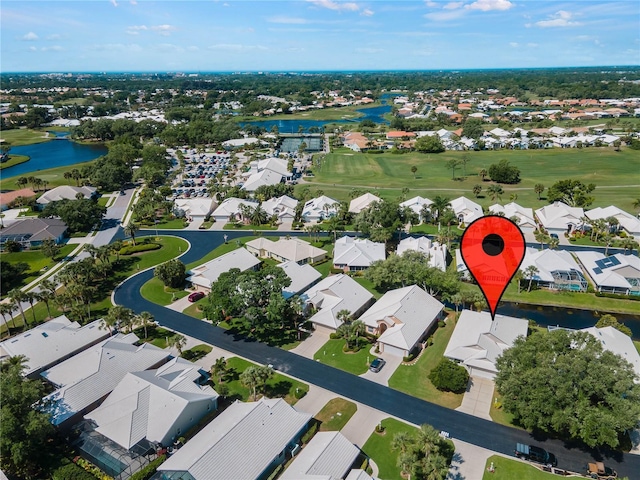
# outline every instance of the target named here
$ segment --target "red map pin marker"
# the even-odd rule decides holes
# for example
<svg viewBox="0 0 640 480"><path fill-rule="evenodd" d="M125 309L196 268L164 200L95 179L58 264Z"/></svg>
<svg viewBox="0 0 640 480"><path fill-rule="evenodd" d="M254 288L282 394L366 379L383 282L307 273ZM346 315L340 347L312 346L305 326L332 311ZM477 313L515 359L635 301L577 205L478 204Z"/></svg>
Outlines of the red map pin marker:
<svg viewBox="0 0 640 480"><path fill-rule="evenodd" d="M462 258L469 271L478 284L489 305L492 319L494 319L498 303L512 278L519 268L525 256L525 242L524 235L516 224L507 218L499 216L485 216L469 224L461 238L461 252Z"/></svg>

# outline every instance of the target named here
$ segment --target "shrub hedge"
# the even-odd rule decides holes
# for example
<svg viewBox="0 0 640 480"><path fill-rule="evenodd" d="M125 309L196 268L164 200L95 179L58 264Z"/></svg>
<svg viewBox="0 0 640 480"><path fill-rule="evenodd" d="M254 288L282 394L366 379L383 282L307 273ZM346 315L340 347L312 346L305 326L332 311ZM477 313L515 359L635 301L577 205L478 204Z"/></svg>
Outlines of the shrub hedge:
<svg viewBox="0 0 640 480"><path fill-rule="evenodd" d="M95 480L96 477L79 466L74 463L70 463L55 470L52 475L52 480Z"/></svg>
<svg viewBox="0 0 640 480"><path fill-rule="evenodd" d="M122 255L128 255L139 252L155 250L161 248L161 245L156 243L148 243L144 244L140 244L133 246L134 245L124 247L120 249L119 254Z"/></svg>
<svg viewBox="0 0 640 480"><path fill-rule="evenodd" d="M148 480L154 475L158 468L166 459L166 455L162 455L151 462L141 470L133 474L130 478L130 480Z"/></svg>

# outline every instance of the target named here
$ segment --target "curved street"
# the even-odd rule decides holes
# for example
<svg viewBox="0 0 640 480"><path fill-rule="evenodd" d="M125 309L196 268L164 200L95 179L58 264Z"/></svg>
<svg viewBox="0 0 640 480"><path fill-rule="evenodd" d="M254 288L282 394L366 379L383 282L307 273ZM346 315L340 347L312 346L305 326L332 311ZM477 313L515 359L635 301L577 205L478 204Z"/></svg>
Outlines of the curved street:
<svg viewBox="0 0 640 480"><path fill-rule="evenodd" d="M278 370L414 424L430 423L438 430L445 430L454 438L507 455L512 455L517 442L538 444L557 455L559 467L577 472L583 472L587 462L600 457L597 452L589 451L552 439L534 438L526 432L441 407L367 380L280 349L233 335L207 322L198 320L147 301L140 294L140 287L153 276L153 270L148 270L127 279L113 292L116 303L132 309L137 312L150 311L160 325L262 364L271 364ZM185 264L197 260L222 243L225 233L230 241L250 233L246 231L191 231L165 231L159 234L179 236L191 242L191 249L180 258ZM616 453L603 456L605 462L617 470L621 477L637 478L640 471L640 456ZM290 235L301 236L303 232L295 232ZM122 229L115 237L122 237Z"/></svg>

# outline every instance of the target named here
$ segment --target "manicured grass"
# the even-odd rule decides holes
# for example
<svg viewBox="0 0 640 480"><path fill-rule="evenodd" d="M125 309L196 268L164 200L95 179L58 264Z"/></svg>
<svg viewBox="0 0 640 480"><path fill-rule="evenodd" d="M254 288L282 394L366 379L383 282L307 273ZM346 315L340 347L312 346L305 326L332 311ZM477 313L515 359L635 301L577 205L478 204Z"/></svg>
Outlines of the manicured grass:
<svg viewBox="0 0 640 480"><path fill-rule="evenodd" d="M379 434L374 431L363 446L362 451L375 462L379 469L379 478L387 480L406 480L401 476L400 469L397 465L397 459L399 451L393 450L391 447L394 435L400 432L406 432L411 435L418 431L416 428L392 418L385 418L381 423L384 429L384 434Z"/></svg>
<svg viewBox="0 0 640 480"><path fill-rule="evenodd" d="M640 352L640 341L634 341L634 344L638 352L639 354Z"/></svg>
<svg viewBox="0 0 640 480"><path fill-rule="evenodd" d="M180 218L158 222L156 226L156 224L150 225L145 225L141 228L152 230L156 229L174 229L179 230L185 228L186 224L185 220Z"/></svg>
<svg viewBox="0 0 640 480"><path fill-rule="evenodd" d="M375 102L365 105L355 105L342 107L332 108L315 109L292 114L282 114L259 118L251 116L238 117L236 120L245 122L250 121L279 120L340 120L346 118L351 118L356 119L365 115L357 111L381 106L381 102Z"/></svg>
<svg viewBox="0 0 640 480"><path fill-rule="evenodd" d="M374 296L376 300L380 298L383 294L376 289L371 281L363 277L359 276L354 276L353 279L362 286L366 289Z"/></svg>
<svg viewBox="0 0 640 480"><path fill-rule="evenodd" d="M357 412L357 404L341 398L335 398L330 400L315 417L319 421L321 422L320 431L338 431L342 429L350 419Z"/></svg>
<svg viewBox="0 0 640 480"><path fill-rule="evenodd" d="M314 359L330 366L341 369L356 375L360 375L366 372L370 363L377 357L369 352L371 345L363 340L359 340L364 346L356 353L345 353L341 350L345 344L345 340L341 339L330 340L321 347L314 355Z"/></svg>
<svg viewBox="0 0 640 480"><path fill-rule="evenodd" d="M98 198L97 203L102 206L106 206L109 201L112 198L110 197L100 196L102 197Z"/></svg>
<svg viewBox="0 0 640 480"><path fill-rule="evenodd" d="M204 344L200 344L195 346L190 349L183 351L181 357L187 360L191 361L195 361L200 359L204 357L212 351L212 346Z"/></svg>
<svg viewBox="0 0 640 480"><path fill-rule="evenodd" d="M266 231L277 230L278 228L277 226L267 225L269 224L261 225L247 225L235 226L238 224L232 224L228 223L223 226L223 230L240 230L255 231L253 230L260 231Z"/></svg>
<svg viewBox="0 0 640 480"><path fill-rule="evenodd" d="M231 240L227 243L219 246L200 259L186 265L187 270L194 268L222 255L241 247L248 242L259 237L255 236L249 236ZM264 237L275 241L278 237Z"/></svg>
<svg viewBox="0 0 640 480"><path fill-rule="evenodd" d="M511 480L515 479L522 480L547 480L553 478L559 478L555 474L544 472L533 466L523 462L502 457L503 456L493 455L487 459L483 480ZM494 467L494 472L489 472L489 468L492 462Z"/></svg>
<svg viewBox="0 0 640 480"><path fill-rule="evenodd" d="M419 224L421 225L416 225L411 227L410 232L412 234L420 233L423 234L436 235L440 232L438 232L438 227L437 225L427 224Z"/></svg>
<svg viewBox="0 0 640 480"><path fill-rule="evenodd" d="M541 182L547 188L560 179L572 178L597 185L593 207L613 204L623 209L632 211L632 188L613 188L613 186L636 185L638 167L637 152L628 149L618 152L605 147L584 149L512 150L472 152L447 151L440 154L422 154L415 152L399 155L388 153L378 154L354 153L347 149L338 149L333 153L326 155L322 165L313 169L315 177L306 179L312 188L320 188L328 195L339 200L347 200L350 188L371 188L376 195L391 199L397 198L403 188L411 188L407 198L417 195L431 197L438 195L454 198L463 194L469 198L473 198L472 189L475 184L482 184L485 192L491 182L482 182L476 173L505 158L521 170L521 183L517 185L504 185L503 201L507 201L511 193L517 193L519 204L536 208L547 203L538 200L532 186ZM452 171L444 166L449 159L460 159L465 153L470 156L465 178L452 180ZM494 202L488 197L474 199L486 208ZM415 180L410 169L414 165L419 166ZM463 169L458 169L455 176L462 177Z"/></svg>
<svg viewBox="0 0 640 480"><path fill-rule="evenodd" d="M285 376L276 372L267 382L264 391L264 395L269 398L282 398L292 406L299 400L295 398L296 389L303 391L308 392L309 386L303 383ZM252 401L250 389L242 385L239 378L240 374L246 369L251 366L256 366L256 364L237 357L232 357L227 360L228 372L224 382L229 388L229 393L228 398L244 401ZM262 394L258 393L258 399Z"/></svg>
<svg viewBox="0 0 640 480"><path fill-rule="evenodd" d="M143 328L139 328L133 331L143 342L150 343L158 347L163 349L167 347L166 339L174 335L172 331L164 329L155 325L147 326L147 337L145 338Z"/></svg>
<svg viewBox="0 0 640 480"><path fill-rule="evenodd" d="M15 155L9 154L9 158L6 162L0 163L0 170L8 168L19 164L24 163L30 160L30 157L25 155Z"/></svg>
<svg viewBox="0 0 640 480"><path fill-rule="evenodd" d="M0 253L0 260L8 262L12 264L25 263L29 265L28 269L18 276L7 281L7 285L3 285L3 291L8 291L14 288L20 288L27 285L55 265L57 261L69 255L78 245L63 245L60 250L55 260L45 256L41 250L37 249L11 253Z"/></svg>
<svg viewBox="0 0 640 480"><path fill-rule="evenodd" d="M513 424L514 415L505 411L502 407L502 404L500 398L496 392L494 392L494 398L491 403L490 411L490 415L494 422L498 423L515 428L520 428ZM497 404L495 401L496 397L498 400Z"/></svg>
<svg viewBox="0 0 640 480"><path fill-rule="evenodd" d="M183 313L197 319L204 319L204 313L202 310L207 301L207 297L205 297L190 305L190 306L183 310L182 314ZM184 292L187 293L189 292Z"/></svg>
<svg viewBox="0 0 640 480"><path fill-rule="evenodd" d="M455 327L452 315L443 328L438 328L433 335L433 345L427 347L415 364L411 365L400 365L388 381L390 387L422 399L453 409L457 408L462 402L463 394L457 394L450 392L442 392L435 388L428 378L429 373L440 361Z"/></svg>
<svg viewBox="0 0 640 480"><path fill-rule="evenodd" d="M47 137L46 131L40 131L20 128L20 129L3 130L0 134L0 138L5 141L10 143L11 146L20 146L45 142L51 140L54 136Z"/></svg>
<svg viewBox="0 0 640 480"><path fill-rule="evenodd" d="M155 277L143 284L140 290L141 295L146 299L156 304L165 306L170 304L174 301L186 296L190 293L182 289L176 289L165 287L162 281Z"/></svg>
<svg viewBox="0 0 640 480"><path fill-rule="evenodd" d="M523 287L519 294L516 286L513 282L509 284L501 300L536 305L568 307L600 311L601 312L623 313L640 314L640 301L602 297L598 297L592 293L580 292L552 291L545 289L532 290L530 293ZM463 284L463 289L475 292L479 292L479 287L469 284Z"/></svg>
<svg viewBox="0 0 640 480"><path fill-rule="evenodd" d="M71 182L63 176L65 172L69 171L78 166L76 165L69 165L65 166L48 169L39 170L36 176L44 181L45 179L48 183L48 189L62 185L75 185L75 182ZM3 190L15 190L21 188L16 184L16 180L25 175L18 175L7 178L3 178L1 184ZM91 166L95 161L87 162L80 164L83 166Z"/></svg>

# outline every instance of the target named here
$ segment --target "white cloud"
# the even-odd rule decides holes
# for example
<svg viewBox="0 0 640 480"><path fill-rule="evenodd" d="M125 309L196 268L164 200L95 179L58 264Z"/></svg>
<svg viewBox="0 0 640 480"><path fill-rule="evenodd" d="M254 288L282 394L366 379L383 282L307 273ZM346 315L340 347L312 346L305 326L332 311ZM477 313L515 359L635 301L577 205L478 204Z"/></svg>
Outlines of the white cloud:
<svg viewBox="0 0 640 480"><path fill-rule="evenodd" d="M112 4L114 7L118 7L118 4L116 0L110 0Z"/></svg>
<svg viewBox="0 0 640 480"><path fill-rule="evenodd" d="M513 7L513 3L508 0L477 0L470 4L465 6L466 9L474 10L489 11L497 10L501 11L508 10Z"/></svg>
<svg viewBox="0 0 640 480"><path fill-rule="evenodd" d="M43 47L40 49L44 52L51 51L62 51L63 49L61 46L57 45L52 45L54 46Z"/></svg>
<svg viewBox="0 0 640 480"><path fill-rule="evenodd" d="M130 4L133 5L137 5L137 1L135 0L130 0Z"/></svg>
<svg viewBox="0 0 640 480"><path fill-rule="evenodd" d="M127 27L126 32L127 34L132 35L138 35L140 31L145 31L149 28L145 25L136 25L138 26L133 26Z"/></svg>
<svg viewBox="0 0 640 480"><path fill-rule="evenodd" d="M166 24L161 25L151 26L150 29L158 33L163 36L169 36L172 32L176 30L176 27L172 25Z"/></svg>
<svg viewBox="0 0 640 480"><path fill-rule="evenodd" d="M360 7L357 3L353 2L338 2L331 0L307 0L308 2L320 7L326 8L331 10L342 11L358 11Z"/></svg>
<svg viewBox="0 0 640 480"><path fill-rule="evenodd" d="M36 33L32 32L29 32L23 36L22 39L22 40L29 41L35 41L39 39L39 37Z"/></svg>
<svg viewBox="0 0 640 480"><path fill-rule="evenodd" d="M539 21L535 23L535 25L542 28L565 27L569 27L581 25L581 22L571 21L573 15L572 13L564 10L560 10L554 14L550 15L548 20Z"/></svg>
<svg viewBox="0 0 640 480"><path fill-rule="evenodd" d="M427 7L433 8L438 6L438 3L434 1L430 0L426 0L425 3Z"/></svg>
<svg viewBox="0 0 640 480"><path fill-rule="evenodd" d="M46 37L46 40L52 41L54 40L58 40L62 38L61 35L57 34L51 34Z"/></svg>
<svg viewBox="0 0 640 480"><path fill-rule="evenodd" d="M160 50L166 52L179 53L184 51L183 48L173 44L165 43L161 43L163 44L159 44L155 47Z"/></svg>
<svg viewBox="0 0 640 480"><path fill-rule="evenodd" d="M528 45L526 46L533 48L538 47L538 44L536 43L531 42L526 44Z"/></svg>
<svg viewBox="0 0 640 480"><path fill-rule="evenodd" d="M438 22L453 20L457 19L465 15L465 9L458 9L454 10L438 11L429 13L424 15L424 17L430 20Z"/></svg>
<svg viewBox="0 0 640 480"><path fill-rule="evenodd" d="M282 24L306 24L310 22L308 20L300 17L291 17L284 15L280 15L267 18L267 22L271 23Z"/></svg>
<svg viewBox="0 0 640 480"><path fill-rule="evenodd" d="M514 48L517 48L519 45L519 43L515 42L510 42L509 45Z"/></svg>
<svg viewBox="0 0 640 480"><path fill-rule="evenodd" d="M195 46L189 46L188 48L187 46L187 50L192 51L199 51L199 47Z"/></svg>
<svg viewBox="0 0 640 480"><path fill-rule="evenodd" d="M454 10L460 8L464 5L464 2L460 1L461 2L450 2L444 5L443 8L443 9L448 10Z"/></svg>
<svg viewBox="0 0 640 480"><path fill-rule="evenodd" d="M374 11L370 9L366 8L368 9L364 9L361 13L362 16L368 16L366 17L372 16L374 15Z"/></svg>
<svg viewBox="0 0 640 480"><path fill-rule="evenodd" d="M28 50L33 52L37 51L37 48L34 46L30 46L28 49Z"/></svg>
<svg viewBox="0 0 640 480"><path fill-rule="evenodd" d="M269 49L265 46L259 45L254 45L232 44L218 44L207 47L212 50L233 52L237 52L260 51L265 51Z"/></svg>
<svg viewBox="0 0 640 480"><path fill-rule="evenodd" d="M357 48L356 47L355 52L365 54L373 54L380 53L384 51L384 49L376 48L368 48L364 47L366 48Z"/></svg>

